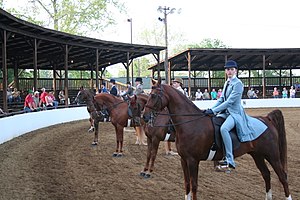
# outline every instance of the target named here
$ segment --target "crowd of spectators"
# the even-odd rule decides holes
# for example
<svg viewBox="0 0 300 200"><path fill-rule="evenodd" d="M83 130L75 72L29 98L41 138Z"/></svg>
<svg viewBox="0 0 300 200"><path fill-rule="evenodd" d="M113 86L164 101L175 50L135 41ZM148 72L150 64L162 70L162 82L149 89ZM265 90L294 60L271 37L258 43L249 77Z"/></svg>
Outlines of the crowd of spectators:
<svg viewBox="0 0 300 200"><path fill-rule="evenodd" d="M204 89L204 90L203 94L200 89L196 89L198 90L195 92L195 99L196 101L203 100L216 100L220 98L222 94L222 89L218 89L218 90L217 92L215 88L213 88L210 93L208 90L209 89Z"/></svg>

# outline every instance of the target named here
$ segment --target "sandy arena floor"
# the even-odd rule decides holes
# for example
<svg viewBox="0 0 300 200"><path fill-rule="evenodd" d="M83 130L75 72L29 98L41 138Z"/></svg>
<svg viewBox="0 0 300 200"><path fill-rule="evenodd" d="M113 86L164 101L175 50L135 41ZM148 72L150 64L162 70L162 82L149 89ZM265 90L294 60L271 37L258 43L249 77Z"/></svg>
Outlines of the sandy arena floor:
<svg viewBox="0 0 300 200"><path fill-rule="evenodd" d="M146 151L147 147L135 145L135 136L133 131L125 132L124 157L115 159L112 155L116 145L114 129L111 123L100 123L100 143L97 147L91 146L93 134L87 132L89 125L88 119L41 129L27 134L0 145L0 199L6 200L27 199L49 199L72 200L76 199L135 200L141 199L146 200L156 200L160 199L173 200L184 199L183 173L181 169L179 156L165 156L162 142L160 147L156 162L156 168L151 179L146 180L138 176L145 162ZM258 200L265 199L264 181L249 154L236 159L237 169L231 174L218 173L213 170L213 163L208 161L200 163L198 194L199 199ZM288 172L290 189L293 199L300 199L300 153L300 138L299 134L300 126L300 108L285 108L280 110L284 112L288 143ZM275 173L271 169L273 196L274 200L280 200L284 199L283 189ZM265 115L273 109L253 109L246 112L251 115Z"/></svg>

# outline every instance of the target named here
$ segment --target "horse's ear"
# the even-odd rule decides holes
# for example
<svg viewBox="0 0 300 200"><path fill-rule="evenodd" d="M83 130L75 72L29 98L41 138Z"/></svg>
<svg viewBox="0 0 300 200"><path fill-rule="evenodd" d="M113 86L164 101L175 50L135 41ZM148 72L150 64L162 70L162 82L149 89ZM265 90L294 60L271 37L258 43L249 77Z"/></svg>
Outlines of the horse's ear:
<svg viewBox="0 0 300 200"><path fill-rule="evenodd" d="M152 79L152 85L156 85L157 81L158 80Z"/></svg>
<svg viewBox="0 0 300 200"><path fill-rule="evenodd" d="M156 83L160 85L161 83L161 77L159 75L158 79L158 83Z"/></svg>

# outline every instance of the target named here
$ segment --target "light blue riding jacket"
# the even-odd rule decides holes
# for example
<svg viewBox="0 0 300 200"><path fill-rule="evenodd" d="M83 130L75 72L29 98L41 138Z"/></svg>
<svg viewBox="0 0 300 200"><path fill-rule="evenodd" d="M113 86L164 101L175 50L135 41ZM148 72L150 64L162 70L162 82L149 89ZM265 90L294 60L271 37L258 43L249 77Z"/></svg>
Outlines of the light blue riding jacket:
<svg viewBox="0 0 300 200"><path fill-rule="evenodd" d="M214 113L217 114L221 112L225 112L233 117L235 121L238 138L239 138L241 142L252 141L259 137L268 127L261 121L246 114L242 106L241 101L244 86L242 82L235 76L230 82L226 91L226 94L224 94L227 81L224 85L222 94L220 98L218 99L216 104L211 108Z"/></svg>

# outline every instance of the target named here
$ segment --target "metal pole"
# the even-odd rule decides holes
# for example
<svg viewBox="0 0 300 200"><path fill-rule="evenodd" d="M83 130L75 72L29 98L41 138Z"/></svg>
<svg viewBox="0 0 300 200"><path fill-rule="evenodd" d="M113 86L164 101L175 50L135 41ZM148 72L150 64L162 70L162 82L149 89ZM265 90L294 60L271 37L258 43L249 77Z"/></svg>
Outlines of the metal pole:
<svg viewBox="0 0 300 200"><path fill-rule="evenodd" d="M167 85L169 83L168 76L168 72L169 74L168 69L168 42L167 27L167 9L168 8L164 7L164 17L165 33L165 43L166 47L165 54L165 60L164 64L165 74L165 81Z"/></svg>

